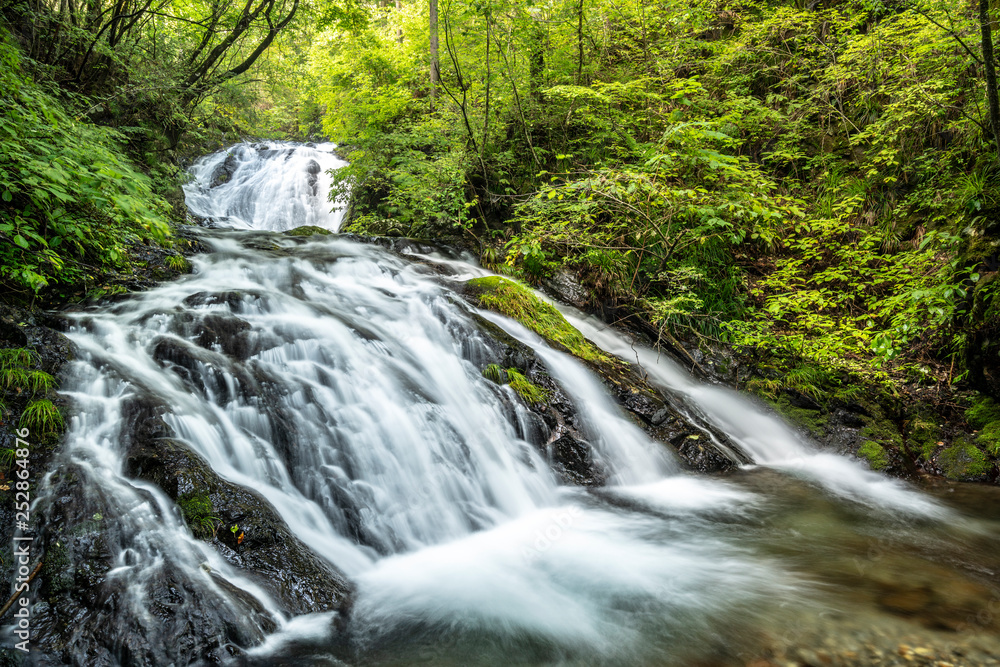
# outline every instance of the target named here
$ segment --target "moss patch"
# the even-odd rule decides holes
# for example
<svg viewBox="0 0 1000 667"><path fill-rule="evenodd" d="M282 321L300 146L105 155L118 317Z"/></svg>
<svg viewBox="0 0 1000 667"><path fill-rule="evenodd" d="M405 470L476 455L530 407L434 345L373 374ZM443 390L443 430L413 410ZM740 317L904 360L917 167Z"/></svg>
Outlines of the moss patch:
<svg viewBox="0 0 1000 667"><path fill-rule="evenodd" d="M966 440L958 439L953 445L942 452L938 459L938 464L946 476L951 479L969 479L981 476L988 472L990 468L990 464L985 454L974 445Z"/></svg>
<svg viewBox="0 0 1000 667"><path fill-rule="evenodd" d="M941 428L927 417L917 417L911 421L907 436L907 449L911 452L919 452L924 460L930 460L933 456L943 438Z"/></svg>
<svg viewBox="0 0 1000 667"><path fill-rule="evenodd" d="M858 450L858 455L866 460L872 470L881 470L887 467L889 463L889 458L884 448L876 442L868 440L864 442Z"/></svg>
<svg viewBox="0 0 1000 667"><path fill-rule="evenodd" d="M301 237L316 235L332 235L331 231L327 229L312 225L308 225L304 226L300 226L283 233L288 236Z"/></svg>
<svg viewBox="0 0 1000 667"><path fill-rule="evenodd" d="M829 420L829 415L820 410L801 407L792 404L787 395L781 394L777 400L771 402L775 409L784 417L793 423L805 428L815 437L823 437L826 432L826 426Z"/></svg>
<svg viewBox="0 0 1000 667"><path fill-rule="evenodd" d="M1000 457L1000 421L994 421L986 425L980 432L977 437L977 442L990 454L995 457Z"/></svg>
<svg viewBox="0 0 1000 667"><path fill-rule="evenodd" d="M539 299L528 289L512 281L500 277L493 276L469 280L466 286L476 295L483 306L518 321L525 326L544 338L557 343L576 356L588 361L599 362L610 362L611 360L586 341L583 335L568 323L564 317L552 306Z"/></svg>
<svg viewBox="0 0 1000 667"><path fill-rule="evenodd" d="M213 535L221 520L216 516L214 506L207 492L192 492L178 497L176 503L181 510L185 520L192 532L195 536L206 537Z"/></svg>

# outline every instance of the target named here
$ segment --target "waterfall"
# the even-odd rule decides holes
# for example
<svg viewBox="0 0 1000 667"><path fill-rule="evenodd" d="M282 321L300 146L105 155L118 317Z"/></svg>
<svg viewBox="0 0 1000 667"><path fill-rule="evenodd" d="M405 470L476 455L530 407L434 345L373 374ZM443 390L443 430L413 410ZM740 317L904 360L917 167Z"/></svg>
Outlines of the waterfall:
<svg viewBox="0 0 1000 667"><path fill-rule="evenodd" d="M157 627L163 617L156 586L167 575L188 602L197 600L228 634L220 640L250 664L338 664L330 657L369 664L474 664L685 665L701 661L736 662L738 650L791 613L815 608L816 586L798 567L758 548L761 526L780 492L733 480L685 475L670 452L629 421L590 370L509 319L471 309L425 262L334 235L295 238L273 233L306 223L337 230L340 213L328 213L326 169L341 164L326 148L270 143L265 147L244 144L197 161L186 193L193 214L234 230L206 230L200 238L212 251L192 257L194 273L126 299L73 314L70 335L81 352L63 386L76 405L60 464L75 473L95 511L116 523L108 579L124 601L118 610L161 645L154 664L189 664L198 658ZM130 448L121 425L139 409L161 415L166 437L192 451L226 484L258 493L309 552L353 584L351 609L296 613L231 551L192 537L165 491L130 475ZM639 360L656 384L679 395L762 464L809 479L848 498L884 501L901 522L917 507L925 517L946 516L940 504L843 459L817 454L794 431L731 391L699 383L652 351L639 349ZM483 377L483 367L496 361L495 343L476 320L486 316L531 349L573 403L583 431L609 475L607 487L595 490L561 485L531 428L533 416L512 391ZM568 311L571 322L605 350L635 360L634 347L601 325Z"/></svg>
<svg viewBox="0 0 1000 667"><path fill-rule="evenodd" d="M305 225L316 226L336 231L343 216L343 204L332 209L325 199L332 182L329 170L348 164L336 156L334 144L303 145L286 142L263 142L258 144L239 144L228 150L208 155L197 160L190 171L192 179L184 188L186 203L191 213L213 226L244 229L282 231Z"/></svg>

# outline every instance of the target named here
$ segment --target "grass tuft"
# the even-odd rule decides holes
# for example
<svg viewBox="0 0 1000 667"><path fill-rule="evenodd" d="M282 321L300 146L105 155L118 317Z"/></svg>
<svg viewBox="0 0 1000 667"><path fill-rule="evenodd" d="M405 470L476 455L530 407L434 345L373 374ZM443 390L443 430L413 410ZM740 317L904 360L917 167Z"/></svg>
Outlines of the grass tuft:
<svg viewBox="0 0 1000 667"><path fill-rule="evenodd" d="M64 426L63 418L58 408L48 399L30 401L21 415L19 425L23 428L28 428L33 435L43 435L60 431Z"/></svg>

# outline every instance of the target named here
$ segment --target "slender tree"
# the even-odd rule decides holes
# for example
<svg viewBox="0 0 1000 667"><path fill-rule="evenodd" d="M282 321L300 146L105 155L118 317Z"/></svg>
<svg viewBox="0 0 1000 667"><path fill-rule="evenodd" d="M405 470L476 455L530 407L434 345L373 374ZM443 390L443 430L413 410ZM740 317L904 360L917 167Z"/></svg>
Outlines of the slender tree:
<svg viewBox="0 0 1000 667"><path fill-rule="evenodd" d="M981 27L981 46L986 82L990 127L998 154L1000 154L1000 99L998 93L993 46L992 29L992 21L989 11L989 0L979 0L979 15Z"/></svg>
<svg viewBox="0 0 1000 667"><path fill-rule="evenodd" d="M440 71L439 60L438 18L438 5L437 0L429 0L429 23L430 55L430 94L432 99L436 97Z"/></svg>

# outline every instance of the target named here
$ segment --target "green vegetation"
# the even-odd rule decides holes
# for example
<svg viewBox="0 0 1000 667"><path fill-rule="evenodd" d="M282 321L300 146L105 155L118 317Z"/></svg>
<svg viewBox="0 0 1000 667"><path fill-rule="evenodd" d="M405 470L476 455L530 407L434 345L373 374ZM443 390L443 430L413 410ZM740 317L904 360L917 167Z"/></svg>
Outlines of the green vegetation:
<svg viewBox="0 0 1000 667"><path fill-rule="evenodd" d="M307 237L315 235L330 235L333 233L328 230L317 226L305 225L284 232L284 235L296 237Z"/></svg>
<svg viewBox="0 0 1000 667"><path fill-rule="evenodd" d="M20 416L17 421L20 427L29 429L33 437L41 437L61 433L64 426L63 418L58 408L46 396L50 395L57 385L56 379L50 374L39 369L37 356L31 350L24 348L0 348L0 409L3 413L20 411ZM6 459L6 452L0 452L0 468Z"/></svg>
<svg viewBox="0 0 1000 667"><path fill-rule="evenodd" d="M61 414L57 407L48 399L30 400L22 413L19 421L19 425L30 430L32 434L39 436L60 432L64 427L64 422Z"/></svg>
<svg viewBox="0 0 1000 667"><path fill-rule="evenodd" d="M505 384L507 381L507 375L503 368L496 364L488 364L482 371L482 376L497 384Z"/></svg>
<svg viewBox="0 0 1000 667"><path fill-rule="evenodd" d="M524 375L514 368L503 369L498 364L489 364L481 371L484 377L497 384L507 384L528 404L543 404L550 400L551 392L529 381Z"/></svg>
<svg viewBox="0 0 1000 667"><path fill-rule="evenodd" d="M869 440L863 442L861 446L858 450L858 455L866 460L872 470L881 470L887 467L889 463L888 455L883 447L875 442Z"/></svg>
<svg viewBox="0 0 1000 667"><path fill-rule="evenodd" d="M543 388L530 382L527 378L515 369L507 369L507 374L509 381L509 386L526 402L530 404L541 404L547 402L551 397L551 393Z"/></svg>
<svg viewBox="0 0 1000 667"><path fill-rule="evenodd" d="M586 341L582 334L568 323L564 317L552 306L539 299L528 289L508 279L493 276L473 279L466 283L467 287L479 300L483 306L518 321L522 324L547 340L555 342L580 358L590 361L608 361L609 359Z"/></svg>
<svg viewBox="0 0 1000 667"><path fill-rule="evenodd" d="M208 494L203 492L191 492L178 497L176 503L180 509L187 524L195 536L206 538L213 536L221 524L221 520L215 514L215 508Z"/></svg>
<svg viewBox="0 0 1000 667"><path fill-rule="evenodd" d="M0 30L0 87L5 111L0 116L0 258L3 288L28 296L48 287L93 283L103 272L128 270L127 245L149 240L162 241L168 236L167 203L154 195L150 178L134 169L120 151L124 136L112 130L80 122L73 111L46 88L35 83L23 69L20 56Z"/></svg>
<svg viewBox="0 0 1000 667"><path fill-rule="evenodd" d="M992 466L987 460L985 454L974 445L960 438L950 447L944 450L938 458L938 462L945 475L952 479L970 479L980 477L989 471Z"/></svg>
<svg viewBox="0 0 1000 667"><path fill-rule="evenodd" d="M191 270L191 263L184 257L180 255L168 255L165 259L165 264L172 270L182 273L189 273Z"/></svg>

